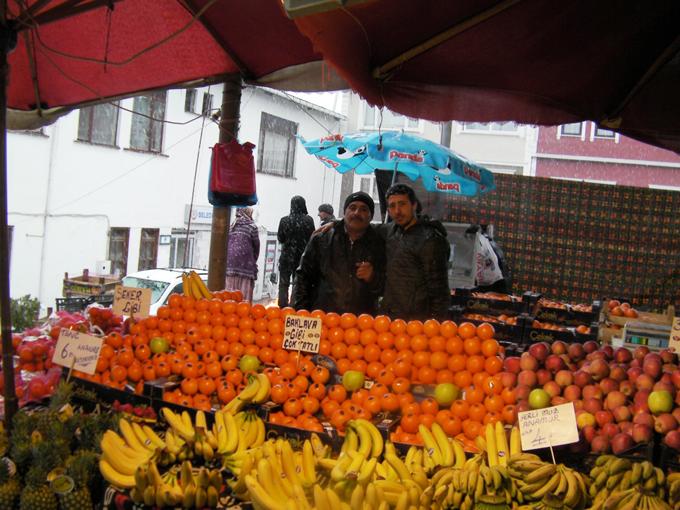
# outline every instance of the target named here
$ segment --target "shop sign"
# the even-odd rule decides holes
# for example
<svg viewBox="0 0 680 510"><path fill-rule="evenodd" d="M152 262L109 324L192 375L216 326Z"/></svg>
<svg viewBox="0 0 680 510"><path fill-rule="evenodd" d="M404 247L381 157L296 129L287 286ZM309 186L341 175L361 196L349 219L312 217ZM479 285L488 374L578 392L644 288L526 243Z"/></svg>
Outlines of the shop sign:
<svg viewBox="0 0 680 510"><path fill-rule="evenodd" d="M69 368L75 369L92 375L94 374L103 343L103 339L74 330L63 328L60 333L55 349L52 361L56 364Z"/></svg>
<svg viewBox="0 0 680 510"><path fill-rule="evenodd" d="M149 316L151 293L151 289L145 288L125 287L118 284L115 288L113 306L112 310L115 315L124 315L137 318L145 318Z"/></svg>
<svg viewBox="0 0 680 510"><path fill-rule="evenodd" d="M292 351L301 351L318 353L319 351L322 323L321 319L313 317L294 315L287 315L284 324L284 333L283 348Z"/></svg>
<svg viewBox="0 0 680 510"><path fill-rule="evenodd" d="M189 224L189 219L192 224L211 224L212 222L213 208L209 206L202 206L193 204L193 208L190 204L185 204L185 223Z"/></svg>
<svg viewBox="0 0 680 510"><path fill-rule="evenodd" d="M540 448L545 448L578 442L579 438L573 402L561 405L518 413L522 450L527 451Z"/></svg>
<svg viewBox="0 0 680 510"><path fill-rule="evenodd" d="M675 353L680 353L680 317L677 316L673 319L669 341L669 348L673 348Z"/></svg>

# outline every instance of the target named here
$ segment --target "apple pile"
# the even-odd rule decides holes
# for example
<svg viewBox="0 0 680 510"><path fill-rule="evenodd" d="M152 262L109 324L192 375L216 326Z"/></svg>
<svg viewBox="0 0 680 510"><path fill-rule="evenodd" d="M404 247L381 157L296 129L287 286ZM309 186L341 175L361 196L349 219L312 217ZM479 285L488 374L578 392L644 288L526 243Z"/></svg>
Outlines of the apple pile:
<svg viewBox="0 0 680 510"><path fill-rule="evenodd" d="M639 346L633 352L623 347L615 349L611 346L600 346L594 341L570 344L557 341L551 344L543 343L532 344L520 357L509 357L504 360L503 378L516 378L518 406L517 410L522 411L573 402L582 441L578 448L589 447L591 452L602 453L612 451L616 454L626 451L640 443L648 443L653 439L655 431L663 436L663 443L676 450L680 450L680 374L677 355L670 351L651 352L647 346Z"/></svg>

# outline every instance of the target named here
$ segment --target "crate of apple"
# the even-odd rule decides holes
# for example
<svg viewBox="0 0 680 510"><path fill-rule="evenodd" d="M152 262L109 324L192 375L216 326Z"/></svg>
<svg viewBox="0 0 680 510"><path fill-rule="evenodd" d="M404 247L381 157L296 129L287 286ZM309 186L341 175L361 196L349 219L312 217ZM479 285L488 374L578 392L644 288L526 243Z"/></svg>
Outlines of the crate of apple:
<svg viewBox="0 0 680 510"><path fill-rule="evenodd" d="M117 412L125 413L138 419L142 419L150 421L156 421L157 417L157 414L153 408L149 406L135 406L130 403L122 403L118 400L114 400L112 404L112 409Z"/></svg>

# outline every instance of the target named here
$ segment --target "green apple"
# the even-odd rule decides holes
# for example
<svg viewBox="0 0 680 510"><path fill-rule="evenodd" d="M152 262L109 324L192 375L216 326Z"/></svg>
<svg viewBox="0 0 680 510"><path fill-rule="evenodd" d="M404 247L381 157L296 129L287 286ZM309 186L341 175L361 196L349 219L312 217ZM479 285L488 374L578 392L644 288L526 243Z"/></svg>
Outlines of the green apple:
<svg viewBox="0 0 680 510"><path fill-rule="evenodd" d="M664 413L670 413L673 407L673 398L670 392L665 390L661 390L657 391L653 391L649 394L647 403L652 414L657 415Z"/></svg>
<svg viewBox="0 0 680 510"><path fill-rule="evenodd" d="M538 388L531 391L529 395L528 400L529 406L533 409L539 409L544 408L549 406L551 399L550 394L542 389Z"/></svg>
<svg viewBox="0 0 680 510"><path fill-rule="evenodd" d="M243 355L240 359L239 363L239 367L242 372L254 372L258 370L260 366L260 361L256 356L250 355Z"/></svg>
<svg viewBox="0 0 680 510"><path fill-rule="evenodd" d="M161 337L155 337L151 339L151 340L149 345L151 352L155 354L168 352L170 347L169 343L165 338Z"/></svg>
<svg viewBox="0 0 680 510"><path fill-rule="evenodd" d="M452 404L455 400L459 398L460 391L458 387L451 383L440 383L435 387L434 396L435 399L440 406L448 406Z"/></svg>
<svg viewBox="0 0 680 510"><path fill-rule="evenodd" d="M347 391L355 391L363 387L365 379L364 374L361 372L353 370L348 370L343 374L342 383L344 387Z"/></svg>

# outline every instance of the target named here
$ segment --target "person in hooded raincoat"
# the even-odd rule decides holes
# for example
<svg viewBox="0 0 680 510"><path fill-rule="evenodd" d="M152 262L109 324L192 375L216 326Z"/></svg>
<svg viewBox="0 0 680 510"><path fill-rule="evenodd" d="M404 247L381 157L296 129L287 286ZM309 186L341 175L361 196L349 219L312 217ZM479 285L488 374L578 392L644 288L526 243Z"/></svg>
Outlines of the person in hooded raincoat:
<svg viewBox="0 0 680 510"><path fill-rule="evenodd" d="M253 209L247 207L236 209L236 220L230 229L229 236L227 259L226 281L225 288L229 290L238 290L242 292L244 301L252 301L253 290L258 271L257 262L259 255L260 243L258 230L252 218Z"/></svg>
<svg viewBox="0 0 680 510"><path fill-rule="evenodd" d="M281 245L279 260L279 295L278 304L281 308L289 306L289 290L291 282L291 276L294 275L306 246L315 228L313 219L308 214L305 199L300 196L294 196L291 200L290 214L280 219L277 235L278 240Z"/></svg>

